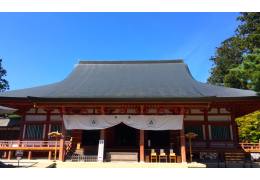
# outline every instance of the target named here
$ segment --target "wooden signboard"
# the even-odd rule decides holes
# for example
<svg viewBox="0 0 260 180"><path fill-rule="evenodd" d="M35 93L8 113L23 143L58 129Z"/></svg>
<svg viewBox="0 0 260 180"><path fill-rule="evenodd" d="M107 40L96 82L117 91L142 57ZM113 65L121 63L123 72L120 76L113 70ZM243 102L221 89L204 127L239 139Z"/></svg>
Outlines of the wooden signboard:
<svg viewBox="0 0 260 180"><path fill-rule="evenodd" d="M23 155L23 150L16 150L15 156L20 157L24 156Z"/></svg>

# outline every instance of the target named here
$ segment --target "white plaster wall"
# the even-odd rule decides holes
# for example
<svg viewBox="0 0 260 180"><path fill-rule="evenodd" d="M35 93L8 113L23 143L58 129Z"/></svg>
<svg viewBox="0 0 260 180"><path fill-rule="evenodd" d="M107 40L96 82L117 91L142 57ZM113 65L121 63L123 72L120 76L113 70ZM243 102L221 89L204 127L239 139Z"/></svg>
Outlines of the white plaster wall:
<svg viewBox="0 0 260 180"><path fill-rule="evenodd" d="M117 110L113 111L113 113L118 113L120 109L115 109Z"/></svg>
<svg viewBox="0 0 260 180"><path fill-rule="evenodd" d="M165 109L165 111L168 115L168 113L173 113L167 109Z"/></svg>
<svg viewBox="0 0 260 180"><path fill-rule="evenodd" d="M219 116L208 116L208 121L231 121L231 116L229 115L223 115Z"/></svg>
<svg viewBox="0 0 260 180"><path fill-rule="evenodd" d="M218 109L216 108L212 108L211 111L208 112L208 114L213 114L214 112L214 114L218 113Z"/></svg>
<svg viewBox="0 0 260 180"><path fill-rule="evenodd" d="M226 108L220 108L220 113L231 113L228 111L226 111Z"/></svg>
<svg viewBox="0 0 260 180"><path fill-rule="evenodd" d="M58 109L53 110L55 111L51 111L51 113L60 113Z"/></svg>
<svg viewBox="0 0 260 180"><path fill-rule="evenodd" d="M203 112L197 109L192 109L191 112L193 114L203 114Z"/></svg>
<svg viewBox="0 0 260 180"><path fill-rule="evenodd" d="M38 111L38 113L46 113L47 114L46 110L45 112L43 108L39 108Z"/></svg>
<svg viewBox="0 0 260 180"><path fill-rule="evenodd" d="M38 113L46 113L47 114L46 110L45 112L43 108L39 108L38 111ZM30 108L30 110L25 113L35 113L35 108Z"/></svg>
<svg viewBox="0 0 260 180"><path fill-rule="evenodd" d="M87 109L88 113L93 113L93 109Z"/></svg>
<svg viewBox="0 0 260 180"><path fill-rule="evenodd" d="M156 113L157 115L157 109L150 109L148 113L154 113L152 114Z"/></svg>
<svg viewBox="0 0 260 180"><path fill-rule="evenodd" d="M127 113L136 113L134 109L127 109Z"/></svg>
<svg viewBox="0 0 260 180"><path fill-rule="evenodd" d="M30 110L25 113L35 113L35 108L30 108Z"/></svg>
<svg viewBox="0 0 260 180"><path fill-rule="evenodd" d="M187 115L185 119L184 117L184 121L204 121L204 116L191 116Z"/></svg>
<svg viewBox="0 0 260 180"><path fill-rule="evenodd" d="M25 117L25 121L46 121L47 117L46 115L26 115Z"/></svg>
<svg viewBox="0 0 260 180"><path fill-rule="evenodd" d="M62 117L59 116L61 115L51 115L50 117L50 121L62 121Z"/></svg>

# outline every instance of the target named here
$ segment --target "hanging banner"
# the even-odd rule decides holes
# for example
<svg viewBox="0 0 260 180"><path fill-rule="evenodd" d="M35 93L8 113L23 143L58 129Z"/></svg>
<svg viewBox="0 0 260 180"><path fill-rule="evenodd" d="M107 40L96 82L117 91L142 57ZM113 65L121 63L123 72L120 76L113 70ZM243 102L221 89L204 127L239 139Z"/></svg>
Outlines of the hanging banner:
<svg viewBox="0 0 260 180"><path fill-rule="evenodd" d="M63 118L64 124L67 130L79 129L88 130L103 129L111 127L116 125L122 122L127 125L133 128L143 130L178 130L182 129L183 119L183 115L168 115L164 116L146 115L63 115Z"/></svg>

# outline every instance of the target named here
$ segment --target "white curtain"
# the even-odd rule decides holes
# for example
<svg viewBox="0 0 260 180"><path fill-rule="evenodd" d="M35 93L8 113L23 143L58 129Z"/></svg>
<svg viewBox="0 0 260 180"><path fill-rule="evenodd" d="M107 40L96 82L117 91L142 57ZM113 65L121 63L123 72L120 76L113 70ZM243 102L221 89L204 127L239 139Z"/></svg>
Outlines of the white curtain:
<svg viewBox="0 0 260 180"><path fill-rule="evenodd" d="M63 115L63 119L65 126L67 130L80 129L86 130L103 129L111 127L116 125L122 122L127 125L136 129L145 130L178 130L182 129L183 119L183 115L167 115L165 116L139 115L88 115Z"/></svg>

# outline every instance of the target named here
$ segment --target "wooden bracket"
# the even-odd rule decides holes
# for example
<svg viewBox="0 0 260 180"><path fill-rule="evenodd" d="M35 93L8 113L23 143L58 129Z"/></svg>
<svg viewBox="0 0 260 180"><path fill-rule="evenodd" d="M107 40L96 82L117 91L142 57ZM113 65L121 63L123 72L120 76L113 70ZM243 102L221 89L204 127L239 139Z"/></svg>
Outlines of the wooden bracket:
<svg viewBox="0 0 260 180"><path fill-rule="evenodd" d="M82 108L79 113L80 115L84 112L88 115L89 114L87 108Z"/></svg>
<svg viewBox="0 0 260 180"><path fill-rule="evenodd" d="M163 108L161 108L157 110L157 115L160 113L162 113L166 115L167 115L167 114Z"/></svg>
<svg viewBox="0 0 260 180"><path fill-rule="evenodd" d="M121 108L118 113L119 114L123 112L123 113L127 115L127 110L125 108Z"/></svg>

